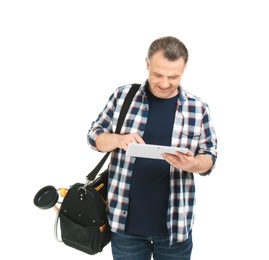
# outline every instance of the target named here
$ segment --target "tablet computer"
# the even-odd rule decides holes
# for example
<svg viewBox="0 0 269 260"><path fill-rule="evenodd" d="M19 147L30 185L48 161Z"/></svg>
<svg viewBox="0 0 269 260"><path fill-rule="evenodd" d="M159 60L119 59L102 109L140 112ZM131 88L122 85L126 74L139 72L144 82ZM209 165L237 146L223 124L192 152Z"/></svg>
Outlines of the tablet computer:
<svg viewBox="0 0 269 260"><path fill-rule="evenodd" d="M174 154L177 152L180 152L186 154L189 150L186 148L175 147L147 144L130 143L128 146L126 153L126 156L131 157L151 158L152 159L164 159L162 155L163 153L167 153Z"/></svg>

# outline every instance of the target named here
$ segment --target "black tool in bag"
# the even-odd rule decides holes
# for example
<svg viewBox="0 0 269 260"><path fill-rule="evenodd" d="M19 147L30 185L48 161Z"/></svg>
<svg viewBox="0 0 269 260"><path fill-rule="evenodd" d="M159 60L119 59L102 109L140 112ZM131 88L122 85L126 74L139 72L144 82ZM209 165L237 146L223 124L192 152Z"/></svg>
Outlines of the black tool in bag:
<svg viewBox="0 0 269 260"><path fill-rule="evenodd" d="M86 176L87 180L85 184L77 183L71 186L68 190L62 201L61 206L56 217L55 228L55 233L56 239L65 243L66 245L91 255L101 252L106 245L110 242L110 236L111 232L107 217L108 210L107 203L107 193L108 169L99 174L99 172L110 154L108 151L95 168ZM119 133L125 117L131 102L140 85L138 84L133 84L125 99L119 118L116 130L116 133ZM61 235L61 241L58 237L58 227L60 227Z"/></svg>

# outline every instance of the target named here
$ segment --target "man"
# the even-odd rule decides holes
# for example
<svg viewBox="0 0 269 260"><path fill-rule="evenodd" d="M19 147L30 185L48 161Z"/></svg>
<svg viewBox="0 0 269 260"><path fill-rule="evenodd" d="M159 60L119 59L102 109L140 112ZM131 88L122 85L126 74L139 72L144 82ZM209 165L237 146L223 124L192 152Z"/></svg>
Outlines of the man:
<svg viewBox="0 0 269 260"><path fill-rule="evenodd" d="M120 86L110 97L104 109L92 124L88 134L88 142L93 149L103 152L112 151L109 175L108 202L109 210L109 220L112 232L111 242L113 259L135 259L139 260L150 259L152 254L155 259L190 259L192 248L192 229L194 217L195 195L194 174L207 175L214 169L217 156L217 140L207 104L200 99L184 90L180 84L181 79L188 61L188 51L184 44L176 38L168 36L160 38L152 42L149 48L146 63L149 78L141 85L132 102L120 134L114 134L119 114L124 98L132 85ZM168 154L163 155L164 160L140 158L126 158L125 153L130 143L142 143L182 147L190 149L187 154L177 153L176 155Z"/></svg>

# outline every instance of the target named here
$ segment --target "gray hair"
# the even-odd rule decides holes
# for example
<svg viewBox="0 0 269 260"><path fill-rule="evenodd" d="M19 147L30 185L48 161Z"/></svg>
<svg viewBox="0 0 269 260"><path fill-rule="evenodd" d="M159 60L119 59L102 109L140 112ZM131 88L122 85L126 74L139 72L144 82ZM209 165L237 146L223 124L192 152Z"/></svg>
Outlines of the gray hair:
<svg viewBox="0 0 269 260"><path fill-rule="evenodd" d="M171 36L165 36L167 37L162 37L157 39L152 42L148 50L148 52L147 56L149 60L151 60L152 56L157 52L161 50L163 53L164 57L171 61L175 61L181 57L184 59L185 64L187 64L188 58L188 51L186 47L183 42L176 38Z"/></svg>

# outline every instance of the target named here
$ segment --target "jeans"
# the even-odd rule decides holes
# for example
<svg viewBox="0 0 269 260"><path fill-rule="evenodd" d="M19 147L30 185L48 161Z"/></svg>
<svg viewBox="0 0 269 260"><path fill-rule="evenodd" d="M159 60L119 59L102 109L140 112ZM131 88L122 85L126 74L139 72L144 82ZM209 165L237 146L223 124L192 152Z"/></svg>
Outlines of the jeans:
<svg viewBox="0 0 269 260"><path fill-rule="evenodd" d="M112 231L111 243L113 258L115 260L150 260L152 255L154 260L190 260L193 245L192 240L192 235L190 231L189 236L187 240L180 243L174 243L170 246L168 237L146 237L127 233L121 234L117 234Z"/></svg>

